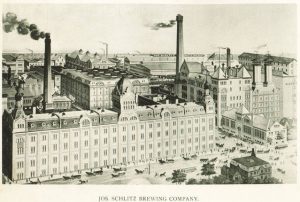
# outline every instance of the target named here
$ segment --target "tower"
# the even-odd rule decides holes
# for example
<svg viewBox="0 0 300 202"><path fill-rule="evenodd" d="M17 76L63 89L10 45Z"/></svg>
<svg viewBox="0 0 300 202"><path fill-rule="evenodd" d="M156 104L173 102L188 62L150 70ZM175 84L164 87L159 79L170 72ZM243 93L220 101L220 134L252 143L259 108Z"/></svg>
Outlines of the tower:
<svg viewBox="0 0 300 202"><path fill-rule="evenodd" d="M214 113L215 111L214 107L215 108L214 104L215 106L213 99L210 94L209 86L207 80L206 81L204 85L205 94L204 99L204 103L203 103L205 107L206 113Z"/></svg>

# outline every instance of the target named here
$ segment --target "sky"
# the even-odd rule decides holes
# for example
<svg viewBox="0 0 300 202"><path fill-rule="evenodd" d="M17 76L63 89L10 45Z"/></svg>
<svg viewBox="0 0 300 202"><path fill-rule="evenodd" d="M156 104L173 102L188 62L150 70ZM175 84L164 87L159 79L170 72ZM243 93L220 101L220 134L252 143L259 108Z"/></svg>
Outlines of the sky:
<svg viewBox="0 0 300 202"><path fill-rule="evenodd" d="M153 30L147 25L162 22L166 23L175 19L177 14L183 15L184 53L207 53L218 51L217 47L230 47L232 52L238 54L245 51L254 52L255 48L263 44L269 44L266 48L260 49L258 53L285 54L297 54L297 10L296 5L290 4L282 5L278 4L270 5L221 5L153 5L139 4L123 5L117 4L111 5L93 4L6 4L3 7L3 15L10 11L18 15L18 19L26 19L31 23L37 24L40 29L51 33L52 45L52 52L70 52L81 49L102 53L105 46L98 41L103 41L109 43L109 53L133 53L137 52L146 53L176 53L176 26L157 30ZM35 52L44 52L44 43L42 39L38 41L33 40L28 36L19 35L16 31L9 33L2 31L3 37L3 51L13 50L24 51L29 48Z"/></svg>

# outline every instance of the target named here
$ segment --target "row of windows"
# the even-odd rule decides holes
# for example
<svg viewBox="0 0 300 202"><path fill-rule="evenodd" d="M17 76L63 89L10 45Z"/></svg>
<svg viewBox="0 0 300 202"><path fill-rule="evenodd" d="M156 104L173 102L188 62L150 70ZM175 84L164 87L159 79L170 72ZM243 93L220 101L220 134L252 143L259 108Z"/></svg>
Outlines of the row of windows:
<svg viewBox="0 0 300 202"><path fill-rule="evenodd" d="M24 162L22 161L17 163L17 168L23 168L24 166ZM35 167L36 165L36 160L30 160L30 167ZM58 160L58 156L54 156L52 162L53 164L57 164ZM63 158L63 162L68 162L69 158L69 156L68 155L64 155ZM83 159L87 159L89 158L89 153L84 153ZM44 158L42 160L42 165L46 165L47 164L47 160L48 159ZM79 156L78 154L74 154L74 160L77 161ZM104 150L103 153L104 156L108 156L108 150ZM124 155L127 151L127 148L125 147L122 148L123 153ZM97 158L98 158L98 151L94 152L94 157ZM213 144L211 143L208 145L210 149L213 148ZM206 149L206 145L204 143L202 146L202 149ZM141 150L144 150L146 146L142 145L141 145ZM134 153L136 149L134 145L132 148L131 148ZM191 152L192 148L190 147L187 148L188 152ZM176 153L177 149L173 149L173 154L176 155ZM115 155L117 151L116 149L113 149L113 154ZM169 146L169 142L165 142L165 146ZM149 149L152 149L152 144L149 144ZM181 153L184 153L184 148L181 148ZM195 146L195 149L197 150L200 148L197 146ZM181 144L184 144L184 140L181 140ZM165 152L167 156L168 154L168 150L166 150ZM158 143L158 147L161 147L161 145L162 144ZM176 145L176 141L175 142L174 140L173 145ZM160 156L161 152L158 152L158 156ZM152 156L152 154L150 151L149 156ZM187 141L191 142L191 138ZM213 137L210 137L210 139L212 138L213 140ZM145 155L143 154L142 154L143 156Z"/></svg>

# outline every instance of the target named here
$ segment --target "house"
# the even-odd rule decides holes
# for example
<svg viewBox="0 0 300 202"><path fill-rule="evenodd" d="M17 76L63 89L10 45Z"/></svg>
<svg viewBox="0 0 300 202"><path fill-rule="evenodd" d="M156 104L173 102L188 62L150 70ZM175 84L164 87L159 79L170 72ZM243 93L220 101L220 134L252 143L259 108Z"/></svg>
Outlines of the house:
<svg viewBox="0 0 300 202"><path fill-rule="evenodd" d="M227 177L231 180L240 180L247 181L251 179L258 180L264 180L272 177L272 167L269 162L263 160L257 157L256 156L254 149L252 149L252 151L251 156L249 156L238 158L232 159L232 160L229 167L227 166L222 167L221 172L221 174L226 176Z"/></svg>

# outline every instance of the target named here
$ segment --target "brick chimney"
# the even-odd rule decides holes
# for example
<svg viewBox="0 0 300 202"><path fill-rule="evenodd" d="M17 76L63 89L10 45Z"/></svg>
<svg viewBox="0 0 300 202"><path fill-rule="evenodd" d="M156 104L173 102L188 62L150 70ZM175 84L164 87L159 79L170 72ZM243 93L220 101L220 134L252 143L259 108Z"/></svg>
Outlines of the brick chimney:
<svg viewBox="0 0 300 202"><path fill-rule="evenodd" d="M227 68L231 66L231 53L230 48L227 48L226 51L226 56Z"/></svg>
<svg viewBox="0 0 300 202"><path fill-rule="evenodd" d="M267 85L272 83L272 60L270 55L269 55L264 62L264 86L269 86Z"/></svg>
<svg viewBox="0 0 300 202"><path fill-rule="evenodd" d="M52 84L51 71L51 44L50 33L46 33L45 36L46 36L45 40L45 44L44 69L44 91L43 104L43 108L44 112L49 109L52 109L52 87L51 82Z"/></svg>
<svg viewBox="0 0 300 202"><path fill-rule="evenodd" d="M183 38L183 16L179 14L176 16L177 26L177 33L176 50L176 79L178 82L179 78L179 74L181 66L184 60L184 55Z"/></svg>
<svg viewBox="0 0 300 202"><path fill-rule="evenodd" d="M253 76L252 89L254 89L259 86L262 86L261 75L261 65L259 60L258 59L254 59L253 62Z"/></svg>

